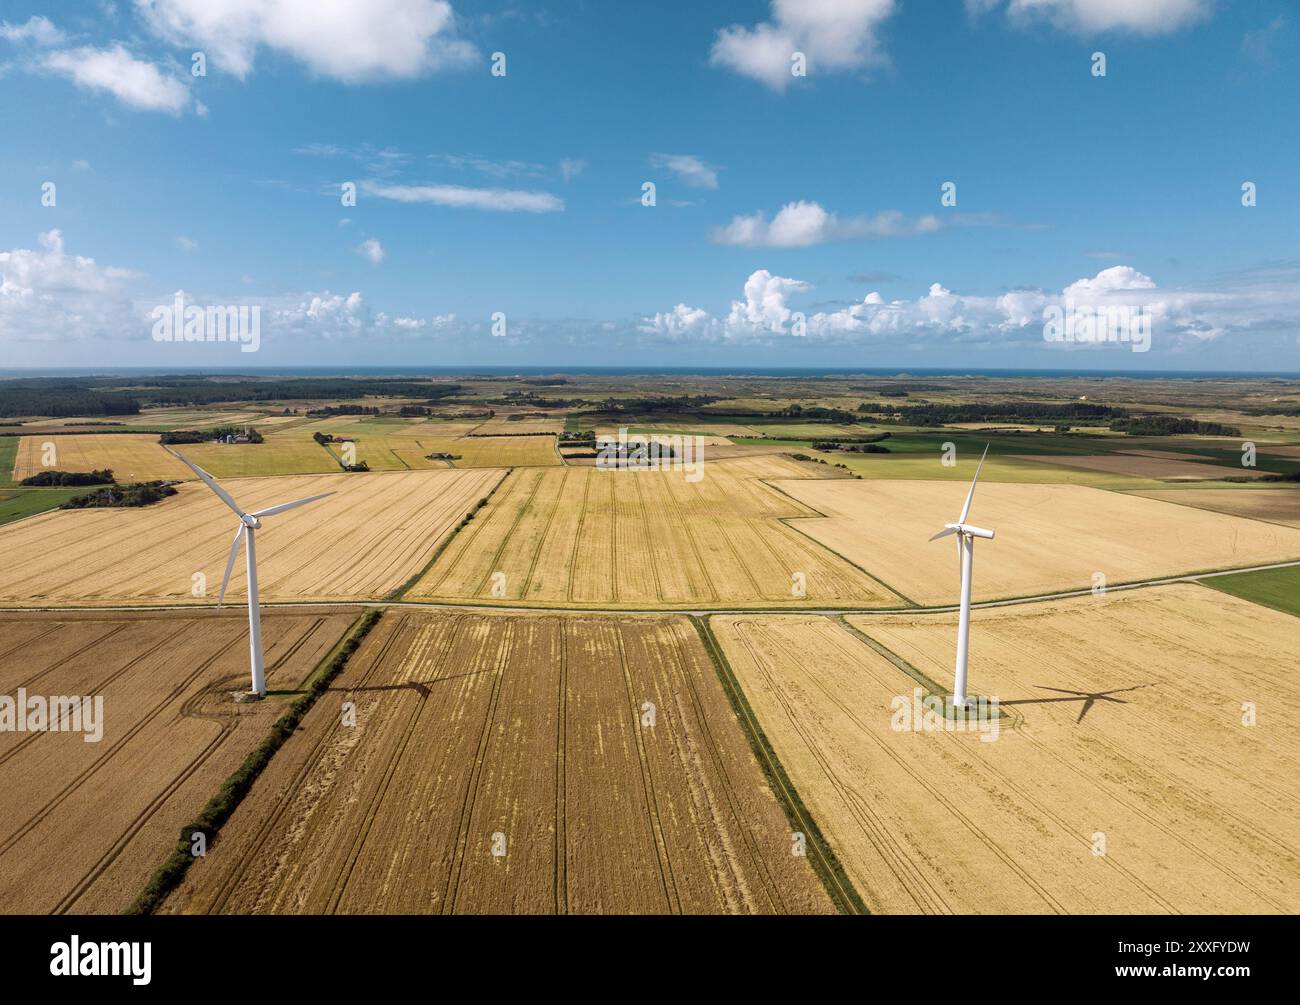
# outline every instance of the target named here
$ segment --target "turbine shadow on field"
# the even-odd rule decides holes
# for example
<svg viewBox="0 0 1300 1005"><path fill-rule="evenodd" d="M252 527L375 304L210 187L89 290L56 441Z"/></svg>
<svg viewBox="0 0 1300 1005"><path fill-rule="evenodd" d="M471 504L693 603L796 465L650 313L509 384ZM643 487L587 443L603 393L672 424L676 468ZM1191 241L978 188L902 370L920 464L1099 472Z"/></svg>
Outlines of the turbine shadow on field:
<svg viewBox="0 0 1300 1005"><path fill-rule="evenodd" d="M1001 705L1047 704L1052 703L1082 701L1083 705L1075 724L1081 723L1084 717L1097 701L1104 701L1119 704L1128 704L1126 700L1113 697L1113 695L1152 686L1154 686L1150 683L1100 692L1084 692L1039 685L1034 686L1041 689L1059 692L1068 697L1049 697L1021 699L1000 702Z"/></svg>

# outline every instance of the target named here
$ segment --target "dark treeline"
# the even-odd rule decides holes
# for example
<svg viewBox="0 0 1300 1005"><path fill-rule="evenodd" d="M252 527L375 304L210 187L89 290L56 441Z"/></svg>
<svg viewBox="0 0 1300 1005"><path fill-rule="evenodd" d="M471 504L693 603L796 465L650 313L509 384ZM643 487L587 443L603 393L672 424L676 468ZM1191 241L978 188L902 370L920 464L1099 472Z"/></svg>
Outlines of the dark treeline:
<svg viewBox="0 0 1300 1005"><path fill-rule="evenodd" d="M0 382L0 416L47 416L57 418L80 416L134 415L140 413L141 403L135 396L126 393L97 391L73 382L35 379L11 382Z"/></svg>
<svg viewBox="0 0 1300 1005"><path fill-rule="evenodd" d="M459 392L463 385L396 378L297 377L261 378L251 376L211 377L192 375L133 377L27 378L0 381L0 417L33 415L54 417L128 415L138 414L142 407L199 406L222 402L255 402L288 399L318 400L355 398L367 396L417 398L433 403Z"/></svg>
<svg viewBox="0 0 1300 1005"><path fill-rule="evenodd" d="M864 403L858 406L858 412L899 417L893 421L919 426L939 426L956 423L1019 420L1034 422L1042 422L1066 419L1071 421L1121 419L1128 417L1128 413L1121 408L1086 402L1050 403L1022 402L976 404L951 404L885 405L877 403ZM891 421L887 417L876 421Z"/></svg>
<svg viewBox="0 0 1300 1005"><path fill-rule="evenodd" d="M65 509L120 507L139 507L153 504L167 497L176 495L177 491L172 484L162 481L145 482L106 486L89 493L77 496L63 503L60 508Z"/></svg>
<svg viewBox="0 0 1300 1005"><path fill-rule="evenodd" d="M1149 415L1115 421L1110 424L1110 430L1141 436L1202 435L1225 436L1241 436L1240 428L1223 424L1165 415Z"/></svg>
<svg viewBox="0 0 1300 1005"><path fill-rule="evenodd" d="M44 471L23 479L20 484L27 486L56 487L72 487L111 484L115 481L112 469L101 469L88 472L67 472L55 470Z"/></svg>

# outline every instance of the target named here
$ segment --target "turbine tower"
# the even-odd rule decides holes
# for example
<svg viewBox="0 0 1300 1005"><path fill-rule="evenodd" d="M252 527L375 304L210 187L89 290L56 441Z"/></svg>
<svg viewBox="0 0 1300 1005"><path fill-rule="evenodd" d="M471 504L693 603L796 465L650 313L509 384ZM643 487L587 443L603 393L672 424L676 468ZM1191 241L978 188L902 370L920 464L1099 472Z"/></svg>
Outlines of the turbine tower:
<svg viewBox="0 0 1300 1005"><path fill-rule="evenodd" d="M973 560L973 543L975 538L993 539L996 532L977 527L966 523L980 471L988 450L987 444L974 476L958 521L946 524L942 530L931 537L930 542L950 535L957 535L958 553L960 568L960 608L955 669L954 706L964 708L968 704L966 691L969 630Z"/></svg>
<svg viewBox="0 0 1300 1005"><path fill-rule="evenodd" d="M264 675L254 533L262 527L260 518L277 514L321 499L335 493L329 492L274 506L250 513L245 512L211 475L174 450L169 451L193 471L239 518L240 525L231 546L218 601L218 609L222 606L228 582L232 572L241 539L245 540L247 569L251 678L252 682L251 693L263 698L266 693Z"/></svg>

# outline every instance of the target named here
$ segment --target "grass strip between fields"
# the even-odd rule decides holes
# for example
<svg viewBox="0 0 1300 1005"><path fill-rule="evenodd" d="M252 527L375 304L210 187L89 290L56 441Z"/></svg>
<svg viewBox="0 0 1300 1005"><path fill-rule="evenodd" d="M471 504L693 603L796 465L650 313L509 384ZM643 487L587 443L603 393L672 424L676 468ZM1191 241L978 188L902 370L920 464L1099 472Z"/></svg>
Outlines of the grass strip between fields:
<svg viewBox="0 0 1300 1005"><path fill-rule="evenodd" d="M513 468L508 468L502 478L464 515L459 523L435 549L432 555L422 568L383 599L387 602L400 601L408 591L428 573L459 532L473 520L478 511L485 507L495 493L513 472Z"/></svg>
<svg viewBox="0 0 1300 1005"><path fill-rule="evenodd" d="M235 810L276 753L294 732L317 699L343 670L363 639L380 619L382 611L371 609L364 613L314 672L305 691L273 725L269 736L247 756L241 765L222 785L191 823L184 826L174 848L148 881L143 891L124 913L128 915L152 914L181 882L192 863L191 842L194 831L203 833L210 847L218 831Z"/></svg>
<svg viewBox="0 0 1300 1005"><path fill-rule="evenodd" d="M709 655L733 710L737 716L762 770L793 828L805 834L810 861L837 909L844 914L870 914L868 909L801 798L760 725L705 616L689 616Z"/></svg>

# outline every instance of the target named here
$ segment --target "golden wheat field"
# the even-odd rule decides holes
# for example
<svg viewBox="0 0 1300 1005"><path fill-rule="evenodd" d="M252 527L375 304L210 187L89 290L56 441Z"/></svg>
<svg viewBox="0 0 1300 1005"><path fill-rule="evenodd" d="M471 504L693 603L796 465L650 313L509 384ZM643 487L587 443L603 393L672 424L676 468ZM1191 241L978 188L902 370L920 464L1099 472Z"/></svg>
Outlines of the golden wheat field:
<svg viewBox="0 0 1300 1005"><path fill-rule="evenodd" d="M503 471L486 470L333 475L241 479L226 486L246 512L329 491L336 495L265 520L256 538L261 599L265 600L382 599L420 572L463 517L501 481ZM181 484L178 495L143 509L94 509L50 512L0 528L0 552L7 558L0 570L0 603L15 605L211 602L215 599L238 520L202 483ZM226 599L237 603L246 594L242 551ZM194 575L205 576L205 594L193 595Z"/></svg>
<svg viewBox="0 0 1300 1005"><path fill-rule="evenodd" d="M860 570L784 524L785 519L811 516L811 510L765 484L763 478L817 475L816 469L780 457L757 457L706 465L699 480L690 481L685 471L616 471L587 467L512 472L489 505L453 541L407 596L412 599L603 606L702 606L748 602L808 606L836 601L865 606L894 606L899 599ZM795 575L803 576L804 597L794 596Z"/></svg>
<svg viewBox="0 0 1300 1005"><path fill-rule="evenodd" d="M1279 562L1300 557L1300 530L1085 486L979 483L968 521L996 531L996 539L976 543L973 597L984 600L1093 588L1093 573L1101 573L1110 585L1193 572ZM958 517L965 497L965 485L932 481L872 480L776 481L775 485L804 504L824 514L825 518L795 520L791 525L869 571L894 590L922 605L955 603L958 589L957 560L952 540L927 542L931 535Z"/></svg>
<svg viewBox="0 0 1300 1005"><path fill-rule="evenodd" d="M806 857L791 856L791 830L760 770L697 632L686 618L545 616L389 610L252 789L204 860L196 863L165 909L184 913L829 913L833 907ZM343 723L342 702L355 703L355 726Z"/></svg>
<svg viewBox="0 0 1300 1005"><path fill-rule="evenodd" d="M176 842L178 833L265 735L284 707L279 701L235 705L228 693L248 686L247 620L238 610L219 615L214 612L9 614L0 618L0 694L99 696L102 715L82 713L81 733L67 728L76 721L63 717L61 731L0 732L0 913L123 913ZM358 616L355 608L263 612L266 676L271 689L298 690ZM99 740L86 743L90 719L96 719Z"/></svg>
<svg viewBox="0 0 1300 1005"><path fill-rule="evenodd" d="M974 693L998 696L1004 716L996 733L901 730L915 682L833 618L805 616L717 616L711 622L729 660L778 755L871 910L886 913L1269 913L1295 911L1300 899L1300 756L1295 742L1300 716L1293 701L1300 647L1295 618L1187 583L974 613L970 683ZM862 632L935 680L950 682L955 629L953 615L850 616ZM1255 725L1245 725L1246 707L1255 708Z"/></svg>
<svg viewBox="0 0 1300 1005"><path fill-rule="evenodd" d="M76 434L20 437L12 478L16 481L49 470L81 472L110 468L118 482L131 482L194 477L191 471L159 445L157 434L115 434L78 433Z"/></svg>

